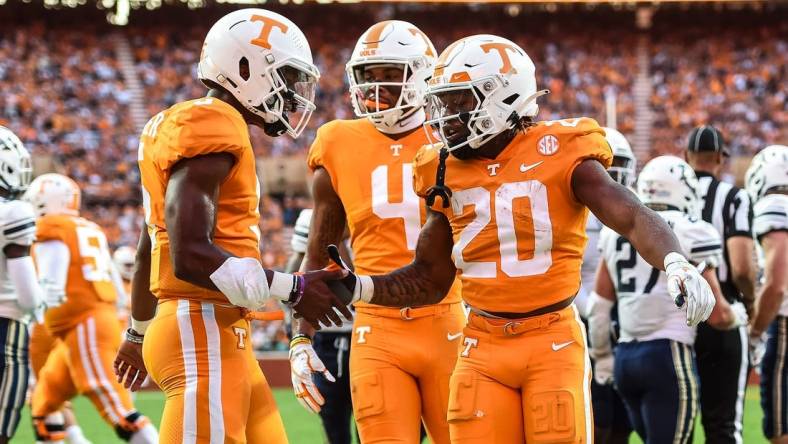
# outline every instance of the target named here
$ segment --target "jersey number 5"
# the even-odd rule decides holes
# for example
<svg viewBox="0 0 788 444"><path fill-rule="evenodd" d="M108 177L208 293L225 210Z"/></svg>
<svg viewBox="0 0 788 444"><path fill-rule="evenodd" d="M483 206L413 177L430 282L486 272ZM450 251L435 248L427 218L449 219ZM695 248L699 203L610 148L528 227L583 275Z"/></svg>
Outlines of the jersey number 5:
<svg viewBox="0 0 788 444"><path fill-rule="evenodd" d="M495 218L499 243L501 271L509 277L522 277L543 274L552 266L552 256L551 252L553 239L552 225L550 220L546 187L538 179L503 184L494 192ZM496 261L466 261L463 256L463 251L471 242L492 221L491 206L491 192L481 186L455 192L453 197L457 206L454 210L458 216L466 205L473 205L475 209L475 218L463 230L453 248L453 255L456 266L463 271L463 276L478 278L497 278ZM513 201L518 198L527 198L530 203L530 214L533 225L528 227L515 227ZM517 234L533 237L534 245L533 257L521 261L517 247Z"/></svg>

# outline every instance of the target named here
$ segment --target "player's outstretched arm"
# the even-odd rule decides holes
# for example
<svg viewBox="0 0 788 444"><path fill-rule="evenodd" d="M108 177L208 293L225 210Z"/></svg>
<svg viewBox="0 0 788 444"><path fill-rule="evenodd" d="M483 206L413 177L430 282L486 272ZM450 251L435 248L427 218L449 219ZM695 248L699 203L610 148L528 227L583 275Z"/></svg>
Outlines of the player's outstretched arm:
<svg viewBox="0 0 788 444"><path fill-rule="evenodd" d="M413 263L385 275L372 277L359 275L353 275L355 282L350 287L354 300L361 300L382 306L401 307L413 307L438 303L443 299L450 289L456 274L456 269L451 257L453 242L451 228L448 220L443 214L428 210L427 220L420 233Z"/></svg>
<svg viewBox="0 0 788 444"><path fill-rule="evenodd" d="M344 277L346 273L339 271L315 271L299 277L264 269L256 258L236 257L214 244L213 235L216 226L220 186L232 169L235 160L229 153L218 153L183 159L172 168L165 195L165 220L170 243L170 258L177 278L208 289L221 291L233 305L253 310L259 309L272 297L290 305L312 324L341 325L343 321L335 314L334 307L351 320L352 315L345 305L326 287L325 281Z"/></svg>
<svg viewBox="0 0 788 444"><path fill-rule="evenodd" d="M343 239L346 223L346 216L343 204L333 187L329 173L323 168L317 168L314 173L312 191L314 202L314 206L307 245L307 252L305 258L304 269L309 270L321 269L329 264L329 258L326 251L328 245L339 245Z"/></svg>
<svg viewBox="0 0 788 444"><path fill-rule="evenodd" d="M715 301L709 285L683 255L681 245L669 226L658 214L644 206L634 193L611 179L602 164L595 160L589 159L580 163L572 173L571 184L575 197L599 218L601 222L629 240L644 259L655 268L666 271L668 278L668 290L681 308L686 302L688 325L694 325L708 318L714 306Z"/></svg>
<svg viewBox="0 0 788 444"><path fill-rule="evenodd" d="M147 375L142 355L142 342L147 329L156 313L157 300L150 290L151 242L146 224L143 223L137 249L132 279L131 298L131 327L126 333L126 338L120 347L113 365L115 373L119 383L123 384L125 388L135 391L139 390Z"/></svg>

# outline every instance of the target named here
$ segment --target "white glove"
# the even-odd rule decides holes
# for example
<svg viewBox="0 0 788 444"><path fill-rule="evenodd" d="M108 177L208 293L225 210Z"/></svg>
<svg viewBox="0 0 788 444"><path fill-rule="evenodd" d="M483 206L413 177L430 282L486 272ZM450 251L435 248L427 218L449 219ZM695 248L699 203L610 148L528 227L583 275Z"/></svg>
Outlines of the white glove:
<svg viewBox="0 0 788 444"><path fill-rule="evenodd" d="M760 365L766 351L766 344L767 334L755 335L751 333L749 337L749 353L750 365L756 368L756 370L760 375Z"/></svg>
<svg viewBox="0 0 788 444"><path fill-rule="evenodd" d="M667 286L669 294L679 308L686 307L687 326L694 326L707 319L710 315L716 302L713 294L709 285L696 268L691 264L679 253L671 252L664 258L664 264L667 276Z"/></svg>
<svg viewBox="0 0 788 444"><path fill-rule="evenodd" d="M613 382L614 362L614 354L608 354L594 359L593 375L596 382L601 385L611 384Z"/></svg>
<svg viewBox="0 0 788 444"><path fill-rule="evenodd" d="M731 309L734 315L734 322L730 329L734 329L748 324L748 317L745 306L740 302L736 302L731 305Z"/></svg>
<svg viewBox="0 0 788 444"><path fill-rule="evenodd" d="M294 391L299 403L306 409L314 413L320 412L322 405L326 402L315 385L311 375L317 372L322 373L325 378L331 382L335 382L333 375L328 371L323 363L316 354L309 339L304 338L295 340L291 345L289 356L291 369L291 378Z"/></svg>

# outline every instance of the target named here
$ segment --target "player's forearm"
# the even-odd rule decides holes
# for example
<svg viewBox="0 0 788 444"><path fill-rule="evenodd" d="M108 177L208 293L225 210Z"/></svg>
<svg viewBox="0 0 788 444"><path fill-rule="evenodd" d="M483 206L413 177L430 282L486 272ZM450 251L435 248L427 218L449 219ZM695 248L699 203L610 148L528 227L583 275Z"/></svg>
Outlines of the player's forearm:
<svg viewBox="0 0 788 444"><path fill-rule="evenodd" d="M347 219L343 205L334 188L330 177L325 169L321 168L316 170L312 188L315 205L313 211L308 240L306 257L304 269L309 270L321 269L329 263L329 258L327 252L327 246L331 244L339 245L342 241Z"/></svg>
<svg viewBox="0 0 788 444"><path fill-rule="evenodd" d="M150 290L151 244L147 228L143 223L140 239L138 245L131 285L131 309L132 319L139 321L150 321L155 316L157 300Z"/></svg>
<svg viewBox="0 0 788 444"><path fill-rule="evenodd" d="M759 295L757 299L757 307L755 319L751 323L751 331L755 334L760 334L764 332L775 318L778 313L782 303L784 295L783 287L772 282L768 282L761 287Z"/></svg>
<svg viewBox="0 0 788 444"><path fill-rule="evenodd" d="M24 257L12 258L6 259L7 272L17 295L17 303L23 311L31 312L37 308L42 304L44 296L43 291L36 279L36 273L33 261L29 255Z"/></svg>
<svg viewBox="0 0 788 444"><path fill-rule="evenodd" d="M681 245L668 224L655 212L640 204L635 210L631 225L625 231L620 233L632 243L639 255L655 268L663 271L665 257L672 252L683 254Z"/></svg>
<svg viewBox="0 0 788 444"><path fill-rule="evenodd" d="M414 262L387 275L379 276L373 276L374 292L371 302L377 305L396 307L413 307L438 303L445 297L452 285L454 274L422 263Z"/></svg>
<svg viewBox="0 0 788 444"><path fill-rule="evenodd" d="M755 302L756 265L753 256L753 241L751 237L745 236L734 236L726 240L726 246L729 254L730 264L730 272L731 278L736 287L742 294L742 301L750 313Z"/></svg>

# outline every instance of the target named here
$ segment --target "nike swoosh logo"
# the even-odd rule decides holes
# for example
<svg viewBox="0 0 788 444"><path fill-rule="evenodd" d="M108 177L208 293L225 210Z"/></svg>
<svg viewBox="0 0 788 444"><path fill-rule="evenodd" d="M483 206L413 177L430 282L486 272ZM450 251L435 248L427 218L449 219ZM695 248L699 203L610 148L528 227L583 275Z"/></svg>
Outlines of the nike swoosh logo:
<svg viewBox="0 0 788 444"><path fill-rule="evenodd" d="M529 165L525 165L524 163L520 165L520 173L524 173L534 168L535 168L544 162L545 161L539 161L539 162Z"/></svg>
<svg viewBox="0 0 788 444"><path fill-rule="evenodd" d="M574 342L574 340L571 340L565 343L557 344L553 342L551 345L553 351L558 351L568 346Z"/></svg>
<svg viewBox="0 0 788 444"><path fill-rule="evenodd" d="M462 336L462 332L459 332L455 334L447 333L447 337L448 341L452 341Z"/></svg>

